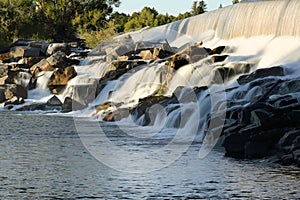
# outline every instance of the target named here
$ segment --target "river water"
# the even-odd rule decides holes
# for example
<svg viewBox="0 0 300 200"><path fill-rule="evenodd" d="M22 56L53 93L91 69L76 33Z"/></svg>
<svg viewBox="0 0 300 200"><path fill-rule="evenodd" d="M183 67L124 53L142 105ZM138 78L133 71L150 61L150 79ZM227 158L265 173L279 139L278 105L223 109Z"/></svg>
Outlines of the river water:
<svg viewBox="0 0 300 200"><path fill-rule="evenodd" d="M200 144L194 142L184 154L177 160L167 167L148 173L132 173L120 172L103 164L97 160L86 150L77 133L73 118L47 115L10 113L2 112L0 115L1 119L0 150L0 199L230 199L295 199L300 198L299 182L300 178L300 170L294 167L285 167L268 164L262 160L250 161L237 160L224 157L221 149L214 149L205 159L198 159ZM119 127L109 124L101 127L113 134L112 140L121 147L136 146L155 146L164 145L166 140L155 140L137 139L121 134Z"/></svg>

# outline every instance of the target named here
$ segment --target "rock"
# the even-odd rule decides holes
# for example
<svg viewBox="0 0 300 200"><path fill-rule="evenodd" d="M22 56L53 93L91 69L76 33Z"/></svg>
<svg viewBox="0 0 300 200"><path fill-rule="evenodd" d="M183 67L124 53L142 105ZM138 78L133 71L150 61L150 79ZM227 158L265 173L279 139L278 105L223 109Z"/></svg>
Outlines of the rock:
<svg viewBox="0 0 300 200"><path fill-rule="evenodd" d="M36 75L41 72L44 71L54 71L55 68L52 66L50 64L46 59L44 59L42 60L36 64L32 66L29 70L32 75Z"/></svg>
<svg viewBox="0 0 300 200"><path fill-rule="evenodd" d="M61 91L62 87L66 86L69 80L75 77L77 74L74 68L75 67L68 67L64 69L62 69L60 68L56 70L50 78L48 84L49 89L53 92L55 93L59 93ZM55 89L57 90L59 91L55 91Z"/></svg>
<svg viewBox="0 0 300 200"><path fill-rule="evenodd" d="M123 56L128 56L126 55L130 56L132 51L134 50L134 46L131 44L126 44L128 45L124 44L126 45L120 45L116 47L112 48L109 48L105 49L105 50L107 57L106 55L106 60L107 62L111 62L115 60L117 60L118 57Z"/></svg>
<svg viewBox="0 0 300 200"><path fill-rule="evenodd" d="M69 97L66 97L63 104L62 108L62 112L65 113L73 111L81 110L85 108L86 106L81 104L78 102Z"/></svg>
<svg viewBox="0 0 300 200"><path fill-rule="evenodd" d="M47 109L46 103L33 103L29 105L25 105L21 107L16 109L16 111L35 111L39 110L43 111L47 110L46 107ZM52 106L51 109L52 110L53 110Z"/></svg>
<svg viewBox="0 0 300 200"><path fill-rule="evenodd" d="M44 59L39 62L30 68L30 72L32 75L36 75L38 73L42 71L52 71L56 68L64 68L67 64L68 66L68 60L65 53L58 51L46 59Z"/></svg>
<svg viewBox="0 0 300 200"><path fill-rule="evenodd" d="M49 45L47 49L47 55L52 55L60 51L66 54L66 55L70 55L71 53L70 46L69 48L68 44L64 43L53 43Z"/></svg>
<svg viewBox="0 0 300 200"><path fill-rule="evenodd" d="M22 58L20 62L23 64L22 68L26 68L28 69L32 67L34 65L41 61L44 57L24 57L26 58Z"/></svg>
<svg viewBox="0 0 300 200"><path fill-rule="evenodd" d="M211 83L214 84L222 84L225 82L230 80L237 75L249 72L253 66L253 64L247 63L230 63L226 65L215 69L214 70L214 75Z"/></svg>
<svg viewBox="0 0 300 200"><path fill-rule="evenodd" d="M35 48L27 46L17 46L12 48L11 47L10 53L10 57L13 58L32 57L39 57L40 55L40 48Z"/></svg>
<svg viewBox="0 0 300 200"><path fill-rule="evenodd" d="M245 144L244 151L244 157L247 158L262 158L270 154L270 152L272 149L272 147L273 143L269 141L263 140L265 141L249 141Z"/></svg>
<svg viewBox="0 0 300 200"><path fill-rule="evenodd" d="M221 54L226 48L226 46L221 46L217 47L213 49L210 51L209 52L210 55L219 54Z"/></svg>
<svg viewBox="0 0 300 200"><path fill-rule="evenodd" d="M5 102L4 106L11 105L16 105L23 104L24 103L24 99L21 97L17 97L15 96Z"/></svg>
<svg viewBox="0 0 300 200"><path fill-rule="evenodd" d="M27 91L23 86L14 84L7 84L5 85L0 85L0 103L2 103L15 97L20 98L26 99L27 97Z"/></svg>
<svg viewBox="0 0 300 200"><path fill-rule="evenodd" d="M182 67L186 65L190 64L190 60L187 54L178 54L180 55L175 55L170 58L167 63L167 65L176 70L177 70Z"/></svg>
<svg viewBox="0 0 300 200"><path fill-rule="evenodd" d="M18 39L14 41L10 46L10 48L12 48L18 46L27 46L32 42L34 41L30 40L22 39Z"/></svg>
<svg viewBox="0 0 300 200"><path fill-rule="evenodd" d="M122 108L120 109L119 109L106 115L103 119L103 121L109 122L120 121L120 120L129 116L130 112L128 108Z"/></svg>
<svg viewBox="0 0 300 200"><path fill-rule="evenodd" d="M142 59L147 60L152 60L153 59L153 55L151 51L149 50L144 50L140 52L140 55Z"/></svg>
<svg viewBox="0 0 300 200"><path fill-rule="evenodd" d="M238 78L237 81L240 85L243 85L248 83L254 80L262 78L265 78L269 76L284 76L284 69L282 67L278 66L274 67L262 69L259 69L254 72L248 75L243 75Z"/></svg>
<svg viewBox="0 0 300 200"><path fill-rule="evenodd" d="M4 53L0 54L0 61L7 60L10 58L10 52L6 52L8 53Z"/></svg>
<svg viewBox="0 0 300 200"><path fill-rule="evenodd" d="M294 163L294 159L292 154L289 154L281 156L279 161L280 163L281 164L286 166L291 165Z"/></svg>
<svg viewBox="0 0 300 200"><path fill-rule="evenodd" d="M292 147L292 145L295 139L299 136L300 136L300 130L292 130L294 131L290 131L286 133L285 134L279 141L278 144L281 151L286 152L290 152Z"/></svg>
<svg viewBox="0 0 300 200"><path fill-rule="evenodd" d="M106 102L102 104L98 106L97 105L96 112L97 113L101 112L99 111L104 111L108 109L109 108L115 104L112 102Z"/></svg>
<svg viewBox="0 0 300 200"><path fill-rule="evenodd" d="M48 100L46 104L49 106L62 106L63 105L61 101L60 101L56 95L53 96Z"/></svg>
<svg viewBox="0 0 300 200"><path fill-rule="evenodd" d="M214 63L226 61L224 60L229 56L227 55L215 55L211 57L211 59Z"/></svg>

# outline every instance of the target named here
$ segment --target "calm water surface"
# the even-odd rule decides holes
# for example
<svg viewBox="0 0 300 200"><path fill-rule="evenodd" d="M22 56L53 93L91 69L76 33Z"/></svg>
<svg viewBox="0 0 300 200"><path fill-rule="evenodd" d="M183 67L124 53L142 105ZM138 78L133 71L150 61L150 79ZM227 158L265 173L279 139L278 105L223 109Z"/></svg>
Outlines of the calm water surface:
<svg viewBox="0 0 300 200"><path fill-rule="evenodd" d="M247 198L254 199L300 199L300 170L292 167L271 166L261 161L242 161L223 157L223 152L215 150L202 160L198 159L199 144L193 144L181 158L168 167L149 173L141 174L121 173L104 165L91 156L84 147L76 131L73 118L41 115L10 113L1 112L0 125L1 129L0 140L0 199L243 199ZM102 129L106 129L113 135L112 140L119 145L128 146L132 145L150 147L152 142L154 147L159 145L160 141L143 139L137 140L133 137L127 137L114 125L104 125Z"/></svg>

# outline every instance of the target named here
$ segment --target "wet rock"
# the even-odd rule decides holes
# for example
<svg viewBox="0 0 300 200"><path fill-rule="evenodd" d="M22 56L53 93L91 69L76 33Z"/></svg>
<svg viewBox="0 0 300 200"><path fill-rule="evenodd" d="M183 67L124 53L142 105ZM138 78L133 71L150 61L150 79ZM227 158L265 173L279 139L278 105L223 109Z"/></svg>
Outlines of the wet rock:
<svg viewBox="0 0 300 200"><path fill-rule="evenodd" d="M230 63L226 65L221 67L217 67L214 71L213 70L214 74L212 81L212 84L222 84L225 82L230 80L234 77L240 74L247 73L250 71L253 66L253 64L247 63Z"/></svg>
<svg viewBox="0 0 300 200"><path fill-rule="evenodd" d="M40 48L35 48L27 46L17 46L12 48L11 47L10 53L10 57L13 58L32 57L39 57L40 55Z"/></svg>
<svg viewBox="0 0 300 200"><path fill-rule="evenodd" d="M27 90L23 86L14 84L7 84L5 85L0 85L0 103L2 103L15 97L20 98L26 99L27 97Z"/></svg>
<svg viewBox="0 0 300 200"><path fill-rule="evenodd" d="M45 111L47 110L46 107L47 107L46 103L33 103L29 105L25 105L21 107L16 109L16 111L37 111L37 110L41 111ZM51 109L52 110L53 110L52 106Z"/></svg>
<svg viewBox="0 0 300 200"><path fill-rule="evenodd" d="M53 74L50 78L48 84L49 89L54 93L59 93L62 89L63 87L67 85L68 81L76 76L77 74L74 68L75 67L67 67L64 69L60 68L53 72Z"/></svg>
<svg viewBox="0 0 300 200"><path fill-rule="evenodd" d="M98 113L102 111L104 111L111 107L115 105L113 102L106 102L102 104L98 106L97 105L96 112L97 113Z"/></svg>
<svg viewBox="0 0 300 200"><path fill-rule="evenodd" d="M190 60L187 54L178 54L180 55L175 55L170 58L167 63L167 65L176 70L177 70L182 67L186 65L190 64Z"/></svg>
<svg viewBox="0 0 300 200"><path fill-rule="evenodd" d="M225 59L229 56L227 55L215 55L214 56L213 55L211 59L214 63L221 62L225 61Z"/></svg>
<svg viewBox="0 0 300 200"><path fill-rule="evenodd" d="M209 52L210 55L219 54L223 53L226 48L226 46L221 46L217 47L213 49L210 51Z"/></svg>
<svg viewBox="0 0 300 200"><path fill-rule="evenodd" d="M12 105L19 105L24 103L24 99L21 97L17 97L15 96L10 99L6 101L5 102L4 106L7 107L5 106Z"/></svg>
<svg viewBox="0 0 300 200"><path fill-rule="evenodd" d="M22 68L27 68L27 69L31 68L31 67L39 62L43 59L45 58L43 57L24 57L26 58L22 58L20 61L21 64L22 62Z"/></svg>
<svg viewBox="0 0 300 200"><path fill-rule="evenodd" d="M62 103L56 95L53 96L48 100L46 104L49 106L62 106L63 104Z"/></svg>
<svg viewBox="0 0 300 200"><path fill-rule="evenodd" d="M69 64L65 53L58 51L46 59L44 59L34 65L30 68L30 73L34 75L42 71L52 71L56 68L63 68L67 65Z"/></svg>
<svg viewBox="0 0 300 200"><path fill-rule="evenodd" d="M49 45L47 49L47 55L52 55L60 51L67 55L70 55L71 54L71 50L67 43L53 43Z"/></svg>
<svg viewBox="0 0 300 200"><path fill-rule="evenodd" d="M106 115L103 119L103 121L109 122L120 121L120 120L129 116L130 112L128 108L121 108L117 110Z"/></svg>
<svg viewBox="0 0 300 200"><path fill-rule="evenodd" d="M262 69L259 69L254 72L249 74L250 75L246 75L240 76L237 80L237 82L241 85L247 84L248 83L254 80L262 78L265 78L269 76L284 76L284 69L282 67L278 66L274 67Z"/></svg>
<svg viewBox="0 0 300 200"><path fill-rule="evenodd" d="M73 111L81 110L85 108L86 106L87 105L82 105L82 104L76 101L69 97L66 97L63 104L62 108L62 112L65 113Z"/></svg>

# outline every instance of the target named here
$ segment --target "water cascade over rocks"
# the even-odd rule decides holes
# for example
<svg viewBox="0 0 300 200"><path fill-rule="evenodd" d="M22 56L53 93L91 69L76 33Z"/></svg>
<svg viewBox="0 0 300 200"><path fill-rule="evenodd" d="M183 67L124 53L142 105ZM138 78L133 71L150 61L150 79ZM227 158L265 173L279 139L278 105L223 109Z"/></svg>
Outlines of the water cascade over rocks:
<svg viewBox="0 0 300 200"><path fill-rule="evenodd" d="M300 2L296 0L245 2L162 26L124 34L114 38L114 42L101 44L87 55L86 51L72 48L66 44L56 44L46 48L44 42L36 43L33 50L30 45L33 41L22 42L20 48L16 43L11 51L0 55L0 99L3 109L23 111L62 112L104 121L112 121L120 123L130 123L141 126L149 126L182 130L188 133L196 132L195 139L212 148L220 138L227 156L242 158L261 158L268 157L270 161L288 165L292 164L300 166L300 53L300 26Z"/></svg>

